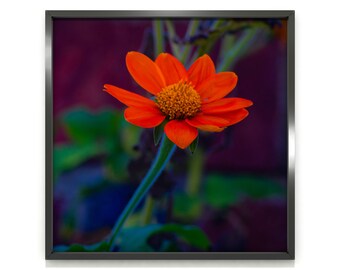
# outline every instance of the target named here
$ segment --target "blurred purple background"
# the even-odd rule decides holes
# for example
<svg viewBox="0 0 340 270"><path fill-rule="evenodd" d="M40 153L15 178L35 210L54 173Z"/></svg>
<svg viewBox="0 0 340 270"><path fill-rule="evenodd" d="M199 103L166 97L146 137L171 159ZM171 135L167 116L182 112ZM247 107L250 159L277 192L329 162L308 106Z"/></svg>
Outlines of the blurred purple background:
<svg viewBox="0 0 340 270"><path fill-rule="evenodd" d="M221 133L215 134L211 137L203 135L202 146L206 147L207 152L206 163L206 170L212 172L240 174L244 173L268 177L285 185L287 177L287 136L286 61L285 32L274 32L274 36L264 46L237 62L233 70L239 77L238 85L231 95L253 100L254 105L249 108L250 114L245 120ZM56 120L64 112L77 106L83 106L95 111L104 107L115 108L125 108L122 104L102 90L105 83L112 84L143 95L148 95L132 79L125 66L125 57L128 51L144 50L150 46L151 20L120 20L54 19L53 26L53 93L54 115ZM224 237L230 241L231 250L239 245L241 250L260 251L281 251L286 249L286 200L266 200L254 202L248 200L221 215L220 230L207 232L210 237L220 241ZM69 141L57 120L55 126L55 144ZM241 245L236 234L245 226L247 231L247 243ZM183 36L187 23L186 21L178 21L176 25L178 32ZM222 140L223 144L211 151L209 142ZM202 228L209 227L209 223L215 222L207 216ZM238 239L237 246L232 243L232 238ZM216 61L216 51L210 55ZM240 222L245 225L234 225Z"/></svg>
<svg viewBox="0 0 340 270"><path fill-rule="evenodd" d="M141 47L143 38L152 26L150 20L73 20L59 19L54 21L53 36L53 88L54 112L55 116L67 109L78 105L82 105L94 110L105 106L124 107L121 103L106 93L101 92L105 83L112 84L143 95L147 95L146 91L137 86L127 71L125 64L125 57L128 51L138 51ZM239 140L231 142L228 152L222 152L214 153L215 157L209 165L216 169L225 169L226 165L229 170L276 173L286 176L287 144L286 55L285 47L281 45L281 40L277 38L272 40L263 48L242 60L236 65L234 70L240 79L237 86L231 95L242 97L252 100L255 104L249 109L250 113L247 119L233 127L234 136ZM56 143L64 138L59 129L56 135ZM179 21L180 25L185 23Z"/></svg>

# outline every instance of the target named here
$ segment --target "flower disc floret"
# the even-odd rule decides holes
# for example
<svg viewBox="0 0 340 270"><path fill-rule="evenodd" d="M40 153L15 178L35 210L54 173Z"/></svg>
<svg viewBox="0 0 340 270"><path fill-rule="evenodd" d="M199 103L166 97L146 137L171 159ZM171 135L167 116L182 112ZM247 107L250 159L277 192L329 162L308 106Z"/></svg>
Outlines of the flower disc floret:
<svg viewBox="0 0 340 270"><path fill-rule="evenodd" d="M200 111L201 107L201 100L200 96L197 92L193 87L191 83L183 81L170 85L162 89L156 97L156 103L162 113L169 117L169 119L184 119L193 117Z"/></svg>

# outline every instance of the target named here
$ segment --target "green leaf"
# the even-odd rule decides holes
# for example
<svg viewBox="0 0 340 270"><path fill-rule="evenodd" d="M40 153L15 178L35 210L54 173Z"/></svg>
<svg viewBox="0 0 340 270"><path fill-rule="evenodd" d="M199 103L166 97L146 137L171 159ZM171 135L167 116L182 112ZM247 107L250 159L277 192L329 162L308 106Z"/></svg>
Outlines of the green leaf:
<svg viewBox="0 0 340 270"><path fill-rule="evenodd" d="M54 251L57 252L86 252L86 250L84 246L80 244L73 244L69 246L61 245L63 246L58 246L54 247Z"/></svg>
<svg viewBox="0 0 340 270"><path fill-rule="evenodd" d="M163 121L163 123L155 127L153 131L154 141L155 146L157 146L159 143L163 135L164 131L164 127L166 123L166 121Z"/></svg>
<svg viewBox="0 0 340 270"><path fill-rule="evenodd" d="M78 108L67 112L62 116L61 120L67 134L72 141L79 143L86 143L94 140L98 134L96 128L97 127L96 122L96 117L91 113L87 110L83 108Z"/></svg>
<svg viewBox="0 0 340 270"><path fill-rule="evenodd" d="M136 156L136 152L132 148L139 142L140 136L142 129L139 127L133 125L126 122L124 122L124 124L117 137L117 142L119 143L120 147L122 147L124 152L128 153L129 155Z"/></svg>
<svg viewBox="0 0 340 270"><path fill-rule="evenodd" d="M199 136L197 136L195 140L190 144L189 149L191 153L191 154L195 154L194 153L198 145Z"/></svg>
<svg viewBox="0 0 340 270"><path fill-rule="evenodd" d="M285 196L285 190L283 186L279 183L270 180L248 176L244 176L226 177L219 175L211 175L206 178L204 192L204 196L207 203L214 207L220 208L230 206L238 203L245 198L251 198L256 199L265 198L273 196Z"/></svg>
<svg viewBox="0 0 340 270"><path fill-rule="evenodd" d="M131 157L129 156L121 150L120 152L113 152L109 155L105 161L105 175L110 179L115 181L120 180L126 180L128 177L128 166L131 159Z"/></svg>
<svg viewBox="0 0 340 270"><path fill-rule="evenodd" d="M71 169L79 165L87 160L92 157L100 154L103 150L98 144L94 143L88 143L90 144L80 145L60 144L54 147L53 156L53 163L54 173L55 179L63 172Z"/></svg>
<svg viewBox="0 0 340 270"><path fill-rule="evenodd" d="M210 246L210 241L202 230L197 226L173 224L167 224L163 225L159 224L151 224L151 225L140 227L127 228L122 230L119 236L120 241L119 246L121 252L149 252L154 250L148 243L148 239L152 236L158 234L167 232L168 233L173 233L181 240L192 246L202 250L207 250ZM163 243L161 251L165 251L168 247L174 245L168 245L171 243Z"/></svg>
<svg viewBox="0 0 340 270"><path fill-rule="evenodd" d="M119 136L120 132L121 129L124 128L125 121L123 115L123 113L119 111L108 109L104 109L94 114L93 114L95 118L95 127L97 131L97 135L99 138L103 138L110 139L114 137Z"/></svg>
<svg viewBox="0 0 340 270"><path fill-rule="evenodd" d="M64 113L61 118L61 122L63 125L67 134L72 141L78 144L84 144L90 142L106 139L110 139L118 137L125 123L123 116L121 112L112 110L106 109L96 112L92 112L87 109L82 107L78 107Z"/></svg>
<svg viewBox="0 0 340 270"><path fill-rule="evenodd" d="M105 241L101 242L97 244L95 244L91 246L90 245L90 250L93 251L97 252L104 251L109 251L109 246L107 242Z"/></svg>
<svg viewBox="0 0 340 270"><path fill-rule="evenodd" d="M191 246L204 251L208 250L211 245L210 241L204 232L197 226L174 224L153 224L143 227L132 227L123 229L119 235L119 252L150 252L155 251L148 243L149 237L162 233L173 233L177 238L185 242ZM56 246L54 249L55 252L92 252L109 251L109 244L104 241L91 245L73 244L69 246ZM169 240L165 240L161 246L161 251L174 250L172 251L180 250L176 245L176 241L169 242Z"/></svg>
<svg viewBox="0 0 340 270"><path fill-rule="evenodd" d="M210 246L210 241L206 235L199 227L192 225L167 224L166 224L162 226L161 232L171 232L175 233L178 237L185 241L192 246L203 250L207 250Z"/></svg>
<svg viewBox="0 0 340 270"><path fill-rule="evenodd" d="M202 211L202 205L201 200L198 196L192 195L190 195L186 193L174 193L174 197L173 214L175 218L179 218L179 219L187 221L191 221L196 219L201 215Z"/></svg>
<svg viewBox="0 0 340 270"><path fill-rule="evenodd" d="M139 251L144 252L148 252L153 251L152 247L149 246L147 242L150 236L158 231L160 227L160 225L156 224L152 224L144 227L135 227L123 229L119 235L120 243L118 240L119 246L119 251L122 252L137 252Z"/></svg>
<svg viewBox="0 0 340 270"><path fill-rule="evenodd" d="M109 251L109 247L107 242L103 241L104 242L101 242L91 245L74 244L67 246L63 245L54 247L54 251L57 252L96 252Z"/></svg>
<svg viewBox="0 0 340 270"><path fill-rule="evenodd" d="M79 165L83 162L98 155L106 155L105 161L107 177L113 181L128 179L127 167L131 158L139 155L133 150L133 146L138 142L141 132L140 128L134 126L127 123L124 119L122 112L109 109L104 109L97 112L92 112L85 108L78 107L64 113L61 118L61 122L71 142L67 147L62 146L61 149L55 149L55 155L54 170L56 178L62 172L66 170L71 169Z"/></svg>

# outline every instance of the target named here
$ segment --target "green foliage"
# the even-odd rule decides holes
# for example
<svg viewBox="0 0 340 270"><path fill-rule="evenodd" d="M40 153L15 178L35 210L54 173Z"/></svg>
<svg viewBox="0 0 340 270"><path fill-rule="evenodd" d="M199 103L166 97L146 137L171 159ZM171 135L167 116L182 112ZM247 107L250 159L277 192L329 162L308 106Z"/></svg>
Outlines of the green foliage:
<svg viewBox="0 0 340 270"><path fill-rule="evenodd" d="M163 123L155 127L153 131L154 141L155 146L157 146L161 140L162 137L164 133L164 127L167 121L163 121Z"/></svg>
<svg viewBox="0 0 340 270"><path fill-rule="evenodd" d="M117 135L122 127L123 127L124 123L121 113L117 111L105 110L100 111L96 113L92 112L85 108L79 107L66 112L62 115L61 120L67 134L72 141L78 144L92 142L95 140L106 139L108 135Z"/></svg>
<svg viewBox="0 0 340 270"><path fill-rule="evenodd" d="M195 154L194 153L197 147L199 139L199 136L197 136L195 140L190 144L189 149L191 153L191 154Z"/></svg>
<svg viewBox="0 0 340 270"><path fill-rule="evenodd" d="M204 195L206 202L210 205L214 207L225 207L233 205L238 203L244 198L248 197L256 199L265 198L273 196L284 196L285 190L282 185L276 182L264 179L251 177L242 176L234 177L226 177L218 175L209 175L206 180L204 190Z"/></svg>
<svg viewBox="0 0 340 270"><path fill-rule="evenodd" d="M201 216L202 210L202 202L200 197L196 195L190 195L186 193L174 193L174 197L173 212L174 217L183 220L192 220L196 219Z"/></svg>
<svg viewBox="0 0 340 270"><path fill-rule="evenodd" d="M119 252L147 252L156 251L147 243L150 237L163 233L172 233L176 236L176 240L180 240L197 249L204 251L208 250L211 244L204 232L198 226L191 226L175 224L154 224L142 227L135 227L123 229L120 234ZM109 251L109 244L104 241L91 245L73 244L69 246L56 246L54 249L55 252L102 252ZM161 251L178 250L175 242L169 243L166 239L161 247Z"/></svg>
<svg viewBox="0 0 340 270"><path fill-rule="evenodd" d="M107 242L103 241L92 245L85 245L77 244L73 244L69 246L64 246L66 245L60 246L56 246L54 249L55 252L104 252L109 250L109 247Z"/></svg>
<svg viewBox="0 0 340 270"><path fill-rule="evenodd" d="M84 162L94 157L105 156L105 166L108 179L117 181L126 179L128 175L127 168L129 161L137 155L133 150L133 146L137 143L140 135L140 130L139 128L129 124L125 121L122 113L118 111L106 110L102 110L98 112L92 112L84 108L79 107L71 110L63 114L60 119L62 126L70 140L70 143L56 145L54 151L54 167L55 179L63 172L69 170L78 166Z"/></svg>
<svg viewBox="0 0 340 270"><path fill-rule="evenodd" d="M117 181L126 179L128 176L128 165L131 159L131 156L127 155L127 153L122 151L123 152L118 152L119 150L115 152L112 151L105 160L106 175L109 179Z"/></svg>
<svg viewBox="0 0 340 270"><path fill-rule="evenodd" d="M173 233L176 237L176 239L183 241L193 247L203 251L208 250L211 244L208 238L200 228L196 226L185 226L177 224L154 224L143 227L135 227L123 229L120 234L119 252L148 252L155 251L148 243L148 241L152 236L163 233ZM109 251L109 244L104 241L91 245L73 244L69 246L56 246L54 249L55 252L105 252ZM163 241L160 251L178 250L175 242L171 242Z"/></svg>
<svg viewBox="0 0 340 270"><path fill-rule="evenodd" d="M150 237L158 234L165 233L172 233L180 240L184 241L189 245L203 251L208 249L210 246L210 242L206 235L199 227L195 226L191 226L175 224L152 224L147 226L141 227L126 228L121 231L120 236L119 251L124 252L134 252L139 251L150 252L155 250L147 243ZM175 249L175 243L163 243L162 247L160 251L166 251L169 249Z"/></svg>
<svg viewBox="0 0 340 270"><path fill-rule="evenodd" d="M81 145L67 144L59 144L54 147L53 156L54 176L55 174L55 178L63 172L71 169L79 165L90 158L99 155L102 151L99 146L100 145L94 144L85 144Z"/></svg>

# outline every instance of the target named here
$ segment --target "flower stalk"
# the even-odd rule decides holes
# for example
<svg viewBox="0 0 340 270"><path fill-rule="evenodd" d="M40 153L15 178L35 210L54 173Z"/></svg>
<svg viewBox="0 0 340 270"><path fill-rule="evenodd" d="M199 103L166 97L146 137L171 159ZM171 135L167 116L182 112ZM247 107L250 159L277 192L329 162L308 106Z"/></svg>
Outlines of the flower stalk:
<svg viewBox="0 0 340 270"><path fill-rule="evenodd" d="M176 149L176 145L171 142L164 134L162 140L162 141L155 159L152 165L146 175L143 179L135 192L125 208L118 219L110 234L108 239L109 249L111 252L113 249L115 244L115 240L126 220L129 216L134 210L141 200L147 193L153 185L160 175Z"/></svg>
<svg viewBox="0 0 340 270"><path fill-rule="evenodd" d="M153 196L148 195L145 200L144 206L141 219L141 223L142 225L146 225L150 223L152 219L153 209L155 201L154 200L152 197Z"/></svg>
<svg viewBox="0 0 340 270"><path fill-rule="evenodd" d="M227 70L231 68L234 64L237 59L238 58L250 47L253 45L253 41L255 40L258 33L258 31L255 27L255 29L249 29L244 32L242 36L234 45L225 56L222 61L222 62L217 69L217 71Z"/></svg>
<svg viewBox="0 0 340 270"><path fill-rule="evenodd" d="M155 55L158 55L164 51L164 38L163 40L164 34L163 21L159 20L154 20L153 23L154 41L154 49Z"/></svg>
<svg viewBox="0 0 340 270"><path fill-rule="evenodd" d="M200 22L199 20L191 20L189 24L186 35L185 34L185 39L189 41L190 37L194 36L198 28L199 28ZM187 64L188 58L190 55L192 50L192 46L185 44L183 49L181 57L181 61L184 65Z"/></svg>
<svg viewBox="0 0 340 270"><path fill-rule="evenodd" d="M204 157L204 153L202 149L198 147L193 155L189 161L189 165L187 179L186 190L189 195L194 196L198 194L200 189L201 179L203 174L204 162L205 161Z"/></svg>
<svg viewBox="0 0 340 270"><path fill-rule="evenodd" d="M165 22L166 27L168 32L170 45L173 53L176 57L176 58L180 59L181 53L180 46L174 41L178 40L174 26L172 22L173 21L167 20Z"/></svg>

